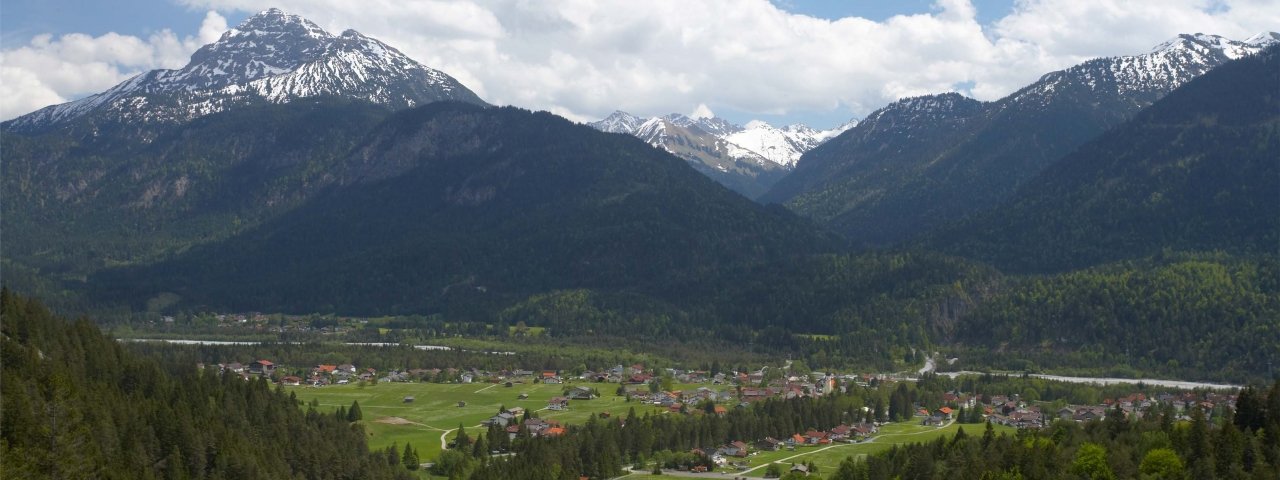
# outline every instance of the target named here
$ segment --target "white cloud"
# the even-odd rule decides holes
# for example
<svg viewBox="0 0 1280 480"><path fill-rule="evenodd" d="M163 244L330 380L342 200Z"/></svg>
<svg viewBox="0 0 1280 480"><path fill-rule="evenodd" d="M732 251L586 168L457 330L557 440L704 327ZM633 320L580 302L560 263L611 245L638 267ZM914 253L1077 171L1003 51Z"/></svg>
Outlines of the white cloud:
<svg viewBox="0 0 1280 480"><path fill-rule="evenodd" d="M273 6L307 17L334 33L350 27L391 44L425 64L450 73L490 102L547 110L578 120L598 119L619 108L642 116L684 111L694 106L761 114L841 111L860 116L900 97L958 89L983 100L999 98L1047 73L1093 57L1140 53L1180 33L1215 33L1238 39L1280 27L1280 12L1271 0L1019 0L1007 16L985 27L976 20L977 11L969 0L938 0L931 13L897 16L881 21L852 17L833 21L788 13L765 0L633 1L444 0L404 2L396 0L181 0L191 7L226 12L257 12ZM181 40L167 31L147 39L66 36L4 52L4 68L26 68L32 91L51 91L63 99L98 91L141 69L181 65L200 42L207 42L225 28L225 20L211 11L195 38Z"/></svg>
<svg viewBox="0 0 1280 480"><path fill-rule="evenodd" d="M694 119L702 119L713 118L715 115L713 111L704 103L699 103L695 109L687 116Z"/></svg>
<svg viewBox="0 0 1280 480"><path fill-rule="evenodd" d="M191 53L205 43L214 41L226 28L226 19L211 10L206 15L197 37L180 38L169 29L161 30L144 39L134 36L109 33L97 37L76 33L56 37L46 34L38 35L25 45L0 52L0 89L4 94L0 109L0 119L8 119L48 105L55 104L103 91L141 72L158 68L179 68L187 63Z"/></svg>

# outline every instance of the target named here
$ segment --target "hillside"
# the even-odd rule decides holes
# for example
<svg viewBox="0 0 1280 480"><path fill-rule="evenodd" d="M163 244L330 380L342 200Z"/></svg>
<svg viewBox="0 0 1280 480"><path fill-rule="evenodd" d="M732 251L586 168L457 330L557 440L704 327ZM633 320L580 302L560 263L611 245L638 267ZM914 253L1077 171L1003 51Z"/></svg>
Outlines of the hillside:
<svg viewBox="0 0 1280 480"><path fill-rule="evenodd" d="M1165 250L1186 251L1220 250L1237 254L1274 254L1280 242L1280 141L1280 96L1280 48L1270 48L1264 53L1229 63L1181 87L1133 119L1083 146L1031 181L1008 203L959 225L930 235L924 245L990 262L1012 271L1060 271L1123 259L1146 257Z"/></svg>
<svg viewBox="0 0 1280 480"><path fill-rule="evenodd" d="M37 301L13 295L7 288L0 291L0 312L2 364L4 412L0 434L0 464L7 478L237 478L242 479L335 478L412 479L403 468L389 466L383 452L373 453L367 448L362 427L334 414L302 410L294 399L278 390L273 393L266 380L243 381L238 375L196 370L196 365L166 366L128 351L86 319L72 323L54 316Z"/></svg>
<svg viewBox="0 0 1280 480"><path fill-rule="evenodd" d="M1184 35L1142 55L1098 59L1043 76L1039 81L995 102L981 103L949 93L899 101L871 114L856 127L805 155L792 173L778 182L760 201L782 204L835 230L859 245L878 246L894 244L993 206L1010 197L1016 189L1071 151L1124 121L1169 92L1217 66L1262 49L1273 37L1261 37L1253 45L1209 35Z"/></svg>
<svg viewBox="0 0 1280 480"><path fill-rule="evenodd" d="M441 103L397 113L375 127L356 149L329 169L335 183L303 206L223 242L197 247L158 265L104 272L89 281L108 296L141 301L163 292L175 292L189 305L297 311L387 312L428 308L451 294L488 298L565 288L631 289L689 297L715 289L703 282L730 269L835 248L836 243L786 211L761 207L694 172L685 162L632 138L598 132L552 115L508 108L488 109L456 103Z"/></svg>
<svg viewBox="0 0 1280 480"><path fill-rule="evenodd" d="M36 135L4 134L0 142L5 154L3 182L5 259L54 279L76 279L106 267L152 262L195 244L220 240L294 208L337 180L330 173L339 157L353 149L371 127L391 113L387 109L372 104L331 99L314 99L286 104L246 107L205 117L161 131L153 141L145 142L119 137L83 139L63 130Z"/></svg>

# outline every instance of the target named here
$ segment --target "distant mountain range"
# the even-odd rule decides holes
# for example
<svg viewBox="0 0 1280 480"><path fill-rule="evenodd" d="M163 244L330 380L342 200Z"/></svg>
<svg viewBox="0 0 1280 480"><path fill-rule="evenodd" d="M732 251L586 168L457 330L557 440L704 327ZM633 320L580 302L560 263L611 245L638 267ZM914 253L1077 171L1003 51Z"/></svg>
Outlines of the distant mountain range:
<svg viewBox="0 0 1280 480"><path fill-rule="evenodd" d="M497 317L550 328L551 335L623 335L666 339L707 336L767 350L795 352L817 364L858 361L891 368L920 345L967 351L1000 368L1034 368L1035 364L1090 368L1128 362L1143 370L1254 378L1268 358L1280 343L1273 320L1280 311L1274 246L1280 237L1276 172L1280 46L1276 33L1239 42L1206 35L1185 35L1143 55L1095 60L1046 76L1002 100L982 102L951 93L901 99L844 128L823 132L677 115L643 119L620 112L586 127L548 113L488 106L457 82L353 31L334 37L301 18L268 9L198 51L184 69L148 72L94 97L44 109L0 125L5 285L114 312L257 311L435 315L448 321L488 325ZM762 205L721 185L752 195L770 188ZM890 251L860 250L866 245L897 245Z"/></svg>
<svg viewBox="0 0 1280 480"><path fill-rule="evenodd" d="M37 132L87 119L99 123L174 124L245 105L288 102L303 98L330 96L364 101L393 108L405 108L441 100L485 103L470 90L445 73L423 66L390 46L350 29L334 36L308 20L273 8L255 15L222 35L220 39L195 51L186 67L176 70L154 70L135 77L102 93L60 105L50 106L4 123L7 130L18 132Z"/></svg>
<svg viewBox="0 0 1280 480"><path fill-rule="evenodd" d="M891 245L996 205L1057 160L1182 85L1223 63L1257 52L1280 39L1280 34L1270 33L1239 42L1212 35L1183 35L1142 55L1095 59L1065 70L1046 74L1037 82L995 102L981 102L950 93L900 100L874 112L852 129L807 153L797 164L795 171L778 181L759 201L782 204L839 232L859 245Z"/></svg>
<svg viewBox="0 0 1280 480"><path fill-rule="evenodd" d="M1276 134L1280 121L1280 45L1220 66L1170 93L1128 121L1078 148L1021 186L1011 199L960 224L931 233L925 246L990 262L1007 271L1054 272L1158 254L1162 251L1220 251L1240 255L1276 254L1280 239L1280 137Z"/></svg>
<svg viewBox="0 0 1280 480"><path fill-rule="evenodd" d="M589 125L602 131L633 135L656 147L663 149L689 161L695 168L728 187L751 198L761 195L775 182L790 171L804 153L856 125L856 119L829 130L815 130L801 123L779 128L762 121L753 121L744 126L739 126L718 117L695 118L675 113L659 117L641 118L619 110L607 117Z"/></svg>

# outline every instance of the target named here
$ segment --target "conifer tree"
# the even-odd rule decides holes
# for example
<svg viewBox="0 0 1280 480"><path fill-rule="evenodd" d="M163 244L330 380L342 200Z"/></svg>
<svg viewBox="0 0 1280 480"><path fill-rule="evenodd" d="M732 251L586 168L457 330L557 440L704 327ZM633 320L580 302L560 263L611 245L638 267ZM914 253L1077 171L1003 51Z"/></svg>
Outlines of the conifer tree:
<svg viewBox="0 0 1280 480"><path fill-rule="evenodd" d="M347 411L346 417L347 421L352 422L362 420L362 413L358 401L354 400L351 406Z"/></svg>

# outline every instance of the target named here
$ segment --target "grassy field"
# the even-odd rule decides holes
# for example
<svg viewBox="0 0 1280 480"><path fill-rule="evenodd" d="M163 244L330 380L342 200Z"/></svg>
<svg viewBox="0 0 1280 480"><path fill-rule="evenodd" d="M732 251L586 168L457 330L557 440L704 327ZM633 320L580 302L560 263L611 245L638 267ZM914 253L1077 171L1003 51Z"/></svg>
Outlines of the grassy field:
<svg viewBox="0 0 1280 480"><path fill-rule="evenodd" d="M884 426L873 441L849 444L842 443L826 446L802 446L794 450L782 450L774 452L760 452L752 454L748 459L750 466L746 471L725 470L724 473L710 473L707 477L719 478L727 476L763 478L768 464L779 461L785 472L790 468L790 464L812 462L818 467L818 473L810 477L826 478L834 472L845 458L852 456L859 457L889 449L892 445L926 442L931 441L939 437L952 437L962 425L954 424L942 428L921 426L913 422L904 422ZM635 473L624 477L630 480L653 480L675 477L672 475L656 476L648 474ZM969 435L980 435L985 425L963 425ZM1004 433L1013 434L1015 430L1011 427L995 426L996 434Z"/></svg>
<svg viewBox="0 0 1280 480"><path fill-rule="evenodd" d="M531 412L537 411L541 418L558 420L568 424L585 422L588 417L599 412L608 412L619 415L624 414L634 405L639 413L663 411L659 408L626 401L615 394L616 385L588 383L544 384L516 384L511 387L494 384L382 383L362 387L355 385L334 385L317 388L309 387L286 387L304 402L319 401L322 412L330 412L340 406L349 407L354 400L359 402L372 449L382 449L394 443L400 446L411 443L424 461L432 460L441 452L441 439L452 440L459 425L463 425L473 436L481 430L481 422L497 414L501 407L522 407ZM550 398L562 395L564 388L578 385L595 387L600 390L601 399L570 401L570 409L562 411L544 410ZM411 404L403 401L406 396L416 397ZM523 392L529 398L521 400L517 398ZM458 402L466 402L465 406L459 407Z"/></svg>
<svg viewBox="0 0 1280 480"><path fill-rule="evenodd" d="M583 423L589 416L602 412L623 415L633 405L639 413L666 411L661 408L627 401L614 395L614 384L583 383L547 384L515 384L511 387L494 384L385 383L367 386L349 385L319 387L286 387L304 402L318 401L324 413L340 407L347 407L359 400L371 449L382 449L394 443L399 446L411 443L424 461L434 460L441 450L442 442L452 440L459 425L463 425L473 436L482 430L481 422L496 414L500 407L522 407L546 419L556 419L566 424ZM715 476L732 475L762 478L768 463L779 462L786 466L795 463L812 461L819 469L818 477L824 478L835 470L843 459L850 456L861 456L885 450L896 444L926 442L942 436L953 436L961 425L953 424L942 428L921 426L912 421L885 425L872 442L823 446L802 446L796 449L754 453L747 459L751 467L745 473L729 471ZM581 386L597 387L603 397L593 400L571 401L569 411L545 410L549 398L562 395L565 387ZM963 426L970 435L980 435L984 426L979 424ZM634 474L628 479L671 478ZM1013 433L1013 428L997 426L995 431ZM412 403L402 401L407 396L416 397ZM528 399L517 399L521 393L528 394ZM699 385L679 385L692 390ZM459 407L457 402L466 402L465 406Z"/></svg>

